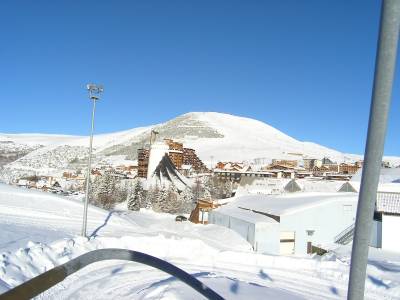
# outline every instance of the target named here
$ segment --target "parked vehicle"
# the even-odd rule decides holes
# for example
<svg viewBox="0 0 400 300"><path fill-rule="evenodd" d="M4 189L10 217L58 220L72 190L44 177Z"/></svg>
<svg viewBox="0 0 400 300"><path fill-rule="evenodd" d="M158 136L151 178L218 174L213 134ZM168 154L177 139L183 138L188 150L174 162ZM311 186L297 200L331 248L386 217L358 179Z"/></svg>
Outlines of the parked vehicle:
<svg viewBox="0 0 400 300"><path fill-rule="evenodd" d="M187 217L186 217L182 215L178 215L175 219L175 221L179 222L186 221L187 221Z"/></svg>

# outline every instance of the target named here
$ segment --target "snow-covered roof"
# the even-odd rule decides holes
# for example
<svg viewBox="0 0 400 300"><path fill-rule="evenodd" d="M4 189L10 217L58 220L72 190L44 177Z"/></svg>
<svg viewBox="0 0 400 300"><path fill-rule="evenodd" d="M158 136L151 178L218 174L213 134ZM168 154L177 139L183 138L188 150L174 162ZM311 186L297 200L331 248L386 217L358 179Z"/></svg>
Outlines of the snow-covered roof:
<svg viewBox="0 0 400 300"><path fill-rule="evenodd" d="M353 193L294 193L290 194L286 194L274 196L270 195L247 195L236 197L237 198L226 206L240 207L269 214L276 216L288 215L303 210L321 205L325 203L337 201L349 201L357 203L358 197Z"/></svg>
<svg viewBox="0 0 400 300"><path fill-rule="evenodd" d="M296 181L305 193L306 192L337 192L344 182L343 181L329 180L314 179L310 178L306 178L304 179L296 179Z"/></svg>
<svg viewBox="0 0 400 300"><path fill-rule="evenodd" d="M242 176L238 187L236 193L237 196L252 194L279 194L285 191L285 187L291 182L291 179L282 178L276 179L278 178L258 177L250 177Z"/></svg>
<svg viewBox="0 0 400 300"><path fill-rule="evenodd" d="M253 211L226 205L212 211L218 213L236 218L245 221L252 223L278 223L277 221L265 215L253 212Z"/></svg>
<svg viewBox="0 0 400 300"><path fill-rule="evenodd" d="M380 183L379 182L377 191L380 192L399 193L400 193L400 183ZM350 181L346 183L352 186L356 192L359 192L361 183L359 182Z"/></svg>
<svg viewBox="0 0 400 300"><path fill-rule="evenodd" d="M379 181L380 184L387 183L392 183L396 181L400 180L400 168L381 168L380 174ZM351 181L357 182L361 182L362 169L359 169L356 174L352 175Z"/></svg>

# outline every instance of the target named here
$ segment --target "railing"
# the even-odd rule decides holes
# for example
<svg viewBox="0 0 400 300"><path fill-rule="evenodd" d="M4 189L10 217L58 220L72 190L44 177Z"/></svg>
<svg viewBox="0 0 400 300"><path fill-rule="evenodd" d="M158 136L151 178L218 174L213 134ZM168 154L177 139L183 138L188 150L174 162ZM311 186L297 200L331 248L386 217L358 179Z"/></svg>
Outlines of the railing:
<svg viewBox="0 0 400 300"><path fill-rule="evenodd" d="M62 265L56 267L39 275L16 287L0 295L0 299L20 300L32 298L47 290L63 280L68 276L78 271L88 265L97 262L107 260L124 260L141 263L155 268L165 272L175 277L191 287L208 299L214 299L218 300L225 299L190 274L163 260L140 252L122 249L101 249L92 251L77 257Z"/></svg>
<svg viewBox="0 0 400 300"><path fill-rule="evenodd" d="M345 229L334 238L334 242L339 244L343 244L343 245L349 242L348 239L353 236L354 232L355 225L354 223Z"/></svg>

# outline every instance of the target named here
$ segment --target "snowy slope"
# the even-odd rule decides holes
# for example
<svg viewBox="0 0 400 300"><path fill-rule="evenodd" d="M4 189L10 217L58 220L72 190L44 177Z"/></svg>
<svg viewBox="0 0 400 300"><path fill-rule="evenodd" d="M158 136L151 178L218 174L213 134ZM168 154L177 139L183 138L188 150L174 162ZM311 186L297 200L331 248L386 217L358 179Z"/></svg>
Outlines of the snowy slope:
<svg viewBox="0 0 400 300"><path fill-rule="evenodd" d="M320 157L327 156L339 161L354 158L351 154L346 156L339 152L313 143L301 142L262 122L253 119L218 113L190 113L186 115L193 119L197 120L206 125L217 130L223 137L216 140L210 139L199 138L193 141L188 141L189 147L196 148L203 159L209 160L212 155L217 160L221 159L234 161L249 160L256 158L302 158L289 153L297 153L312 157Z"/></svg>
<svg viewBox="0 0 400 300"><path fill-rule="evenodd" d="M63 143L67 143L81 137L77 136L65 135L46 134L32 133L12 134L0 133L0 141L5 141L12 142L18 144L23 144L32 146L37 145L47 146L48 145Z"/></svg>
<svg viewBox="0 0 400 300"><path fill-rule="evenodd" d="M173 216L146 211L132 213L126 212L109 212L93 207L89 207L89 232L94 233L90 239L75 236L80 230L82 204L71 200L39 192L0 185L0 238L2 242L0 253L0 293L88 251L105 248L122 248L144 252L169 261L192 274L228 299L345 299L349 268L349 249L335 250L338 256L330 254L321 258L308 256L302 257L274 256L256 254L251 251L248 243L227 228L210 225L198 225L186 222L175 222ZM143 265L120 261L110 261L91 265L72 275L58 285L41 295L39 299L203 299L199 295L170 276ZM400 255L380 252L370 260L366 285L366 299L398 299L400 295Z"/></svg>
<svg viewBox="0 0 400 300"><path fill-rule="evenodd" d="M196 112L182 115L165 123L115 133L96 135L94 139L95 164L107 161L121 162L121 158L132 160L137 159L137 149L148 143L151 129L155 128L159 133L159 139L170 138L183 142L186 147L194 148L202 160L207 163L221 161L251 161L258 158L266 163L273 158L285 158L300 159L304 157L316 157L321 158L326 156L337 162L360 159L360 156L342 153L311 142L301 142L262 122L248 118L213 112ZM72 161L84 162L87 155L88 137L59 136L30 134L12 135L1 134L0 139L0 149L3 142L11 142L17 145L24 143L40 148L32 148L30 153L12 162L7 163L0 174L0 178L7 180L30 172L49 173L70 167ZM400 158L391 156L390 160L396 164L400 164Z"/></svg>

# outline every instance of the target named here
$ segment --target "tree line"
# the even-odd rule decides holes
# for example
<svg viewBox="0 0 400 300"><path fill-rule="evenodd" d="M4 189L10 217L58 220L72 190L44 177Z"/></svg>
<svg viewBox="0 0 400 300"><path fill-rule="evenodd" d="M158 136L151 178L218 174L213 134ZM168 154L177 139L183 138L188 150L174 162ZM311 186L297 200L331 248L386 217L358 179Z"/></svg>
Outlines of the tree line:
<svg viewBox="0 0 400 300"><path fill-rule="evenodd" d="M184 190L180 191L172 182L167 185L158 185L146 186L146 181L142 179L138 178L128 181L119 179L111 174L107 173L96 177L91 184L90 197L90 202L95 205L109 210L114 208L116 204L126 201L128 210L138 211L142 208L152 209L157 212L162 212L174 214L183 214L190 213L195 206L197 199L219 199L231 197L233 188L232 182L219 179L215 177L204 177L196 179L193 186L187 186Z"/></svg>

